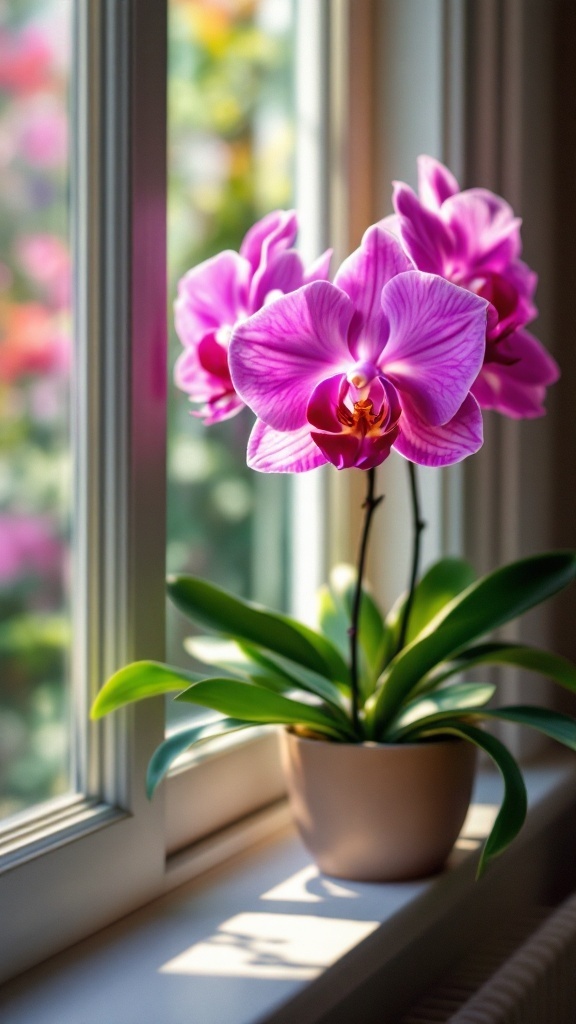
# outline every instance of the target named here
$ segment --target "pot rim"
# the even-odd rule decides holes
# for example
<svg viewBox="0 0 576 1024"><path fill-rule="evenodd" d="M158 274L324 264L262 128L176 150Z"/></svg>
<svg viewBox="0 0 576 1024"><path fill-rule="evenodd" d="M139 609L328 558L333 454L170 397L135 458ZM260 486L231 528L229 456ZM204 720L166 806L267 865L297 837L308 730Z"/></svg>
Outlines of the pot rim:
<svg viewBox="0 0 576 1024"><path fill-rule="evenodd" d="M444 737L439 736L432 738L409 742L382 743L377 741L365 740L355 743L347 741L333 740L329 737L315 738L308 736L301 736L289 725L282 727L282 731L301 743L308 744L317 744L321 743L332 748L342 747L347 749L352 748L360 748L374 750L382 750L386 749L393 750L403 749L407 750L411 749L444 745L468 745L474 748L474 744L461 737L448 734Z"/></svg>

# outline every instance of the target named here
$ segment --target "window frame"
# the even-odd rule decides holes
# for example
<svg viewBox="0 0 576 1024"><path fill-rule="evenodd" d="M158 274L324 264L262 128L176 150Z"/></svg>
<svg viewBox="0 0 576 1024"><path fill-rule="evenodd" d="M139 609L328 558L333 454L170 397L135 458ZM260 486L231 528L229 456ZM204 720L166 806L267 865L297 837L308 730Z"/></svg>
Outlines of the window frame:
<svg viewBox="0 0 576 1024"><path fill-rule="evenodd" d="M163 656L165 456L164 452L166 295L165 290L165 67L166 3L141 4L131 0L78 0L74 8L73 201L75 281L75 353L72 425L76 484L73 553L75 647L72 658L79 795L59 804L57 810L41 807L34 842L30 843L33 816L28 816L28 828L3 835L6 855L0 858L0 898L4 920L11 922L0 938L2 978L7 978L130 911L162 890L164 866L163 800L148 802L144 790L145 766L162 735L161 702L148 702L100 724L86 727L88 705L106 674L132 658Z"/></svg>

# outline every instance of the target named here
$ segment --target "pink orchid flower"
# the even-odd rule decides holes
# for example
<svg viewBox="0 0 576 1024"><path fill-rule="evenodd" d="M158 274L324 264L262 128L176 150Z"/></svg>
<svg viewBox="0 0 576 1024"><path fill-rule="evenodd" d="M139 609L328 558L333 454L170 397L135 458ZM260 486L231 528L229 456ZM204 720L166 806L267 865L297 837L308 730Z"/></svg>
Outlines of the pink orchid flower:
<svg viewBox="0 0 576 1024"><path fill-rule="evenodd" d="M176 329L184 349L175 366L175 380L178 387L189 394L191 402L200 403L201 408L195 412L207 425L235 416L245 405L234 389L228 366L228 347L233 328L278 295L290 292L311 281L327 278L331 252L327 251L306 271L297 252L292 248L297 232L297 217L294 211L276 211L264 217L247 232L238 252L225 251L193 268L181 280L175 307Z"/></svg>
<svg viewBox="0 0 576 1024"><path fill-rule="evenodd" d="M383 462L392 448L413 462L436 467L453 463L476 451L482 443L482 419L478 404L468 392L483 363L488 302L436 276L415 271L398 242L378 225L367 230L360 246L342 265L333 284L317 281L272 302L235 329L230 346L230 367L236 390L259 417L249 441L248 465L264 472L302 472L330 462L339 469L354 467L369 469Z"/></svg>
<svg viewBox="0 0 576 1024"><path fill-rule="evenodd" d="M555 361L532 335L522 328L538 315L533 299L538 276L521 260L520 220L505 201L488 190L478 188L460 191L457 181L446 167L429 156L418 158L419 197L405 183L395 182L394 199L395 214L380 223L400 238L405 250L419 270L439 275L489 300L493 308L488 318L485 359L480 374L471 389L482 407L494 409L513 418L532 418L543 414L546 388L559 378L559 369Z"/></svg>

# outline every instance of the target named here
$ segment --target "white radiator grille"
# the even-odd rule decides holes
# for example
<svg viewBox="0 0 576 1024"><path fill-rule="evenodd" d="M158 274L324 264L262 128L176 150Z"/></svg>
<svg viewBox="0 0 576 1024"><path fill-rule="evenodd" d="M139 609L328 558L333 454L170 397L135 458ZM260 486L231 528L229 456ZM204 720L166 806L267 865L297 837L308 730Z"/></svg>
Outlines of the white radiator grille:
<svg viewBox="0 0 576 1024"><path fill-rule="evenodd" d="M479 951L402 1018L401 1024L576 1024L576 895L572 897L551 914L547 911L536 911L531 926L540 925L520 944L509 937L505 940L491 939L490 948ZM541 923L545 913L550 915Z"/></svg>

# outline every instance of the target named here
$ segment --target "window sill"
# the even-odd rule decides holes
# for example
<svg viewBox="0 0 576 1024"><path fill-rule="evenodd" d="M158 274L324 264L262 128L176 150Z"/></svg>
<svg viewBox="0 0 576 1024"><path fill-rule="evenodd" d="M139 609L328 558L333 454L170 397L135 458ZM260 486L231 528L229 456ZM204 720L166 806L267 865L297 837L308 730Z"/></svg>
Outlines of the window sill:
<svg viewBox="0 0 576 1024"><path fill-rule="evenodd" d="M264 1024L277 1024L364 1020L393 1021L398 1010L415 999L490 923L526 903L553 901L555 881L573 859L574 829L565 824L574 818L576 767L573 758L547 761L525 771L530 797L530 814L520 838L479 883L473 884L479 845L493 819L500 790L499 780L488 772L480 775L471 812L446 872L429 880L395 885L372 885L331 880L318 874L291 827L286 826L256 848L229 861L4 986L0 993L1 1017L8 1024L166 1024ZM375 1006L373 987L377 985L381 996ZM354 1010L347 1015L347 1001L354 999Z"/></svg>

